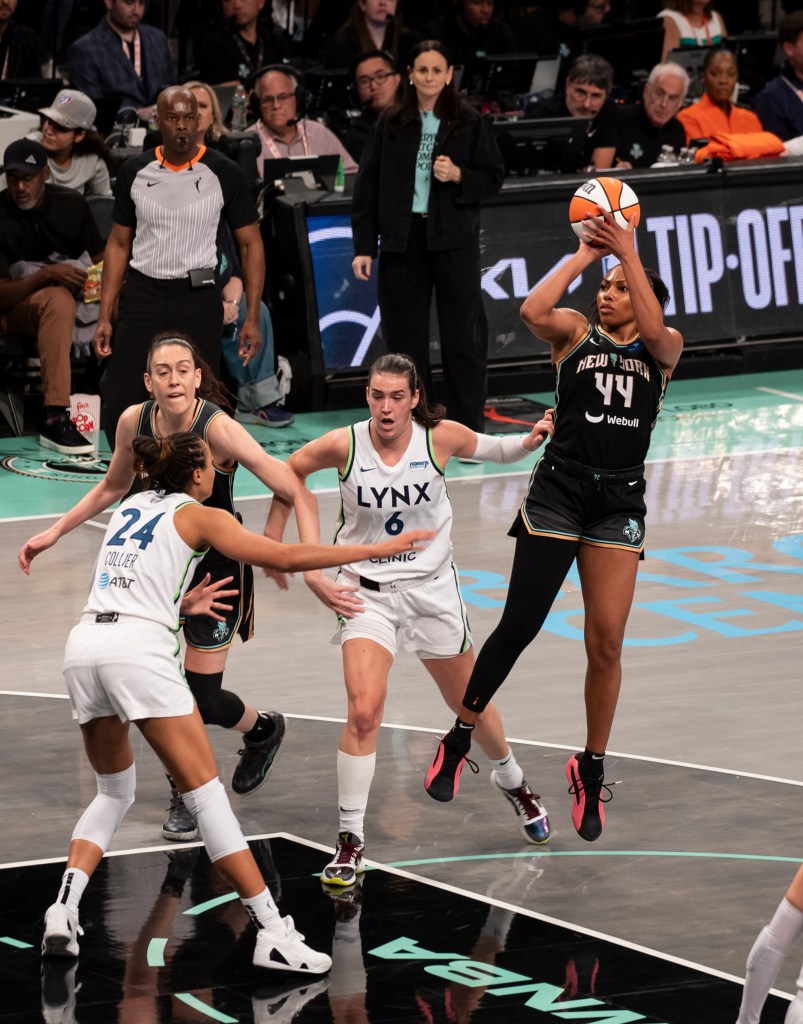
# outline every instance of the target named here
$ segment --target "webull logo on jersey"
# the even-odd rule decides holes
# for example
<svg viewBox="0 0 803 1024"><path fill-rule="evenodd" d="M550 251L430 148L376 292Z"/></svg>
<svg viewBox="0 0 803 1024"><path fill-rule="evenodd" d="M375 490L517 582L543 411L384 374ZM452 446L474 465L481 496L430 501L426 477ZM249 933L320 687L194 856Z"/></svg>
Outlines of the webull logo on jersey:
<svg viewBox="0 0 803 1024"><path fill-rule="evenodd" d="M402 488L388 487L381 488L357 486L357 505L364 508L395 509L402 507L412 507L424 502L430 502L431 498L427 492L429 485L429 481L422 484L413 484L411 489L406 483Z"/></svg>

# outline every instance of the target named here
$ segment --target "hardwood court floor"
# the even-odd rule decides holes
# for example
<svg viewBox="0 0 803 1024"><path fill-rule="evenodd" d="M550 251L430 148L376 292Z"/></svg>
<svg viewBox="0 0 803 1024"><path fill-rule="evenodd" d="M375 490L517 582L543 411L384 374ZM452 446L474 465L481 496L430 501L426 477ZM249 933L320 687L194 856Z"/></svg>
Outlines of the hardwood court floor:
<svg viewBox="0 0 803 1024"><path fill-rule="evenodd" d="M741 978L749 945L774 909L801 857L800 633L803 628L803 372L673 384L654 439L648 479L647 557L641 569L624 658L624 685L606 770L615 786L603 837L593 846L578 839L571 826L562 764L583 740L581 605L576 576L571 573L542 634L522 657L498 698L508 734L534 788L540 791L550 811L555 836L546 850L522 844L510 807L489 787L484 763L478 777L465 773L455 802L439 806L423 792L423 776L434 751L434 734L449 726L451 717L414 659L402 654L394 667L366 827L369 858L414 875L655 952L655 987L669 957L718 973ZM86 524L36 561L30 580L15 569L16 550L42 523L29 520L65 509L92 483L43 480L0 469L0 557L6 570L0 733L5 769L0 780L0 865L64 856L72 825L95 790L65 698L59 663L65 637L83 607L99 529ZM321 847L333 844L337 827L334 756L345 709L338 651L329 645L332 619L296 579L288 595L258 580L256 639L232 652L226 684L260 707L279 709L289 716L287 740L263 789L234 803L247 835L286 832ZM526 475L449 464L456 555L476 642L480 645L498 620L513 550L505 532L526 486ZM155 761L138 740L138 799L113 843L116 851L159 846L166 790ZM254 434L278 455L348 416L315 415L280 433L255 428ZM0 466L42 467L42 453L31 439L0 441ZM261 528L267 506L252 481L240 481L241 508L250 527ZM224 780L236 764L237 738L212 730ZM331 477L320 480L321 522L334 526L337 504ZM788 958L777 986L793 993L803 948ZM705 1020L734 1021L739 994L729 993ZM16 953L0 941L0 978ZM403 915L391 888L381 912ZM15 936L9 919L0 921L0 936ZM28 979L38 994L38 971ZM649 970L637 983L649 987ZM39 895L31 912L42 914Z"/></svg>

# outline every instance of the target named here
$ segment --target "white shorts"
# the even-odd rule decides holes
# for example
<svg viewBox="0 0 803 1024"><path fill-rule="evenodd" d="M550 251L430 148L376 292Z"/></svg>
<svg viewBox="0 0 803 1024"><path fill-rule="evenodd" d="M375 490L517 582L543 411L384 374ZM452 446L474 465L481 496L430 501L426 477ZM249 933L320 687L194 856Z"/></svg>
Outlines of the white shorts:
<svg viewBox="0 0 803 1024"><path fill-rule="evenodd" d="M184 677L177 636L160 624L133 617L110 623L95 624L93 616L85 615L80 623L72 629L66 645L63 670L74 718L82 725L96 718L117 715L123 722L151 718L176 717L191 714L196 703Z"/></svg>
<svg viewBox="0 0 803 1024"><path fill-rule="evenodd" d="M421 659L456 657L469 649L472 641L466 609L461 596L457 568L450 562L441 575L417 587L401 592L378 592L361 587L359 594L365 609L349 619L339 619L340 624L331 642L340 645L351 639L369 639L383 646L395 657L397 653L397 634L401 633L401 643L404 650L414 653ZM340 571L338 581L345 583L358 582L353 573Z"/></svg>

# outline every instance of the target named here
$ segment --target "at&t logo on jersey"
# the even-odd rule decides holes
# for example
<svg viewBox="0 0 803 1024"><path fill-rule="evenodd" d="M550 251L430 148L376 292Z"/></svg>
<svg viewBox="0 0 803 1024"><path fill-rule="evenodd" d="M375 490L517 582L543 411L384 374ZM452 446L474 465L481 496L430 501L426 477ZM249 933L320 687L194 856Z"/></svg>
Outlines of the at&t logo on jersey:
<svg viewBox="0 0 803 1024"><path fill-rule="evenodd" d="M100 590L104 590L110 587L115 587L119 589L127 589L134 583L134 578L130 578L122 576L111 576L107 571L102 571L99 575L96 581L96 587Z"/></svg>

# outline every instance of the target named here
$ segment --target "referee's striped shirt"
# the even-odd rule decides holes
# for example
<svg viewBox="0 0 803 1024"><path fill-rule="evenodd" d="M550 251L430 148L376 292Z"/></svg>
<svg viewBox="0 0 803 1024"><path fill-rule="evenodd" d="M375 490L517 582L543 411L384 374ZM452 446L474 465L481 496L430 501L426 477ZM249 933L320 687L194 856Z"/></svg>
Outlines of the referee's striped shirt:
<svg viewBox="0 0 803 1024"><path fill-rule="evenodd" d="M239 167L228 158L203 146L191 162L178 166L166 162L161 146L125 161L118 174L115 186L114 223L135 229L130 266L148 277L159 279L178 279L186 277L191 269L216 267L218 263L216 239L221 215L233 230L258 222L259 217L246 180Z"/></svg>

